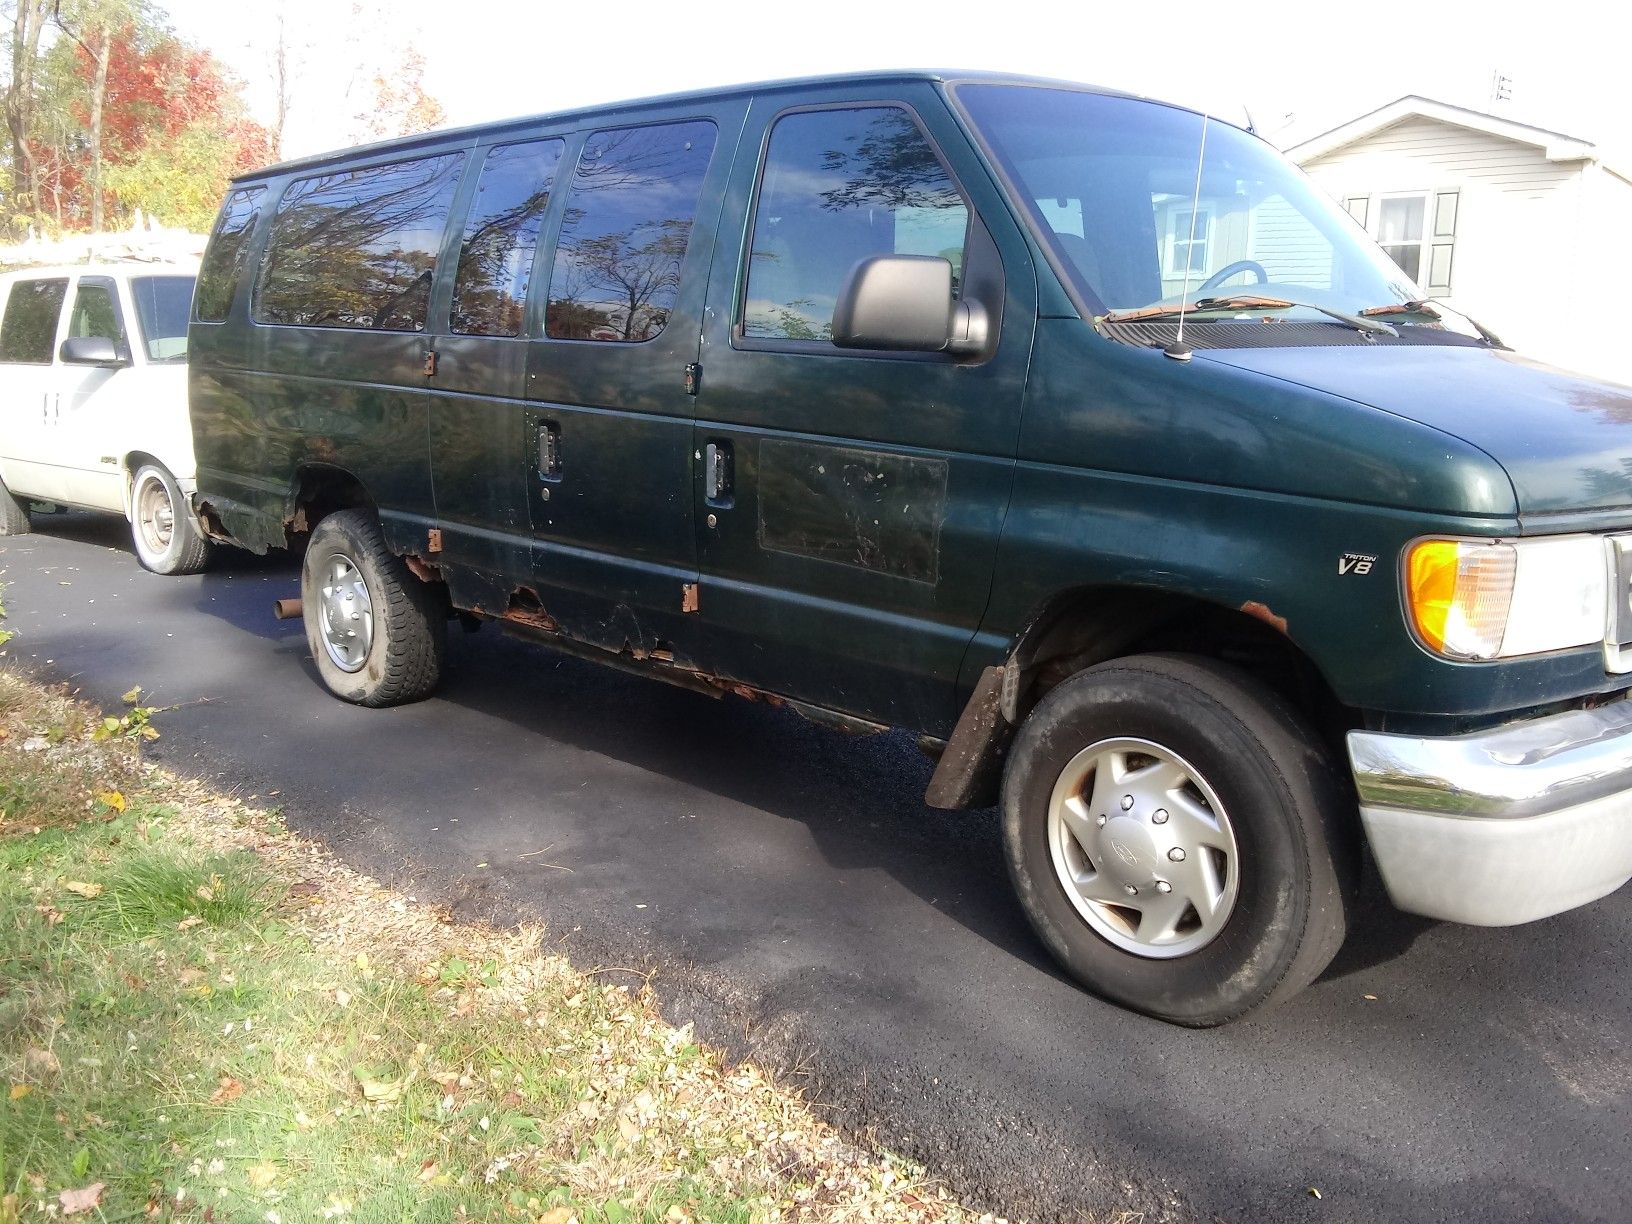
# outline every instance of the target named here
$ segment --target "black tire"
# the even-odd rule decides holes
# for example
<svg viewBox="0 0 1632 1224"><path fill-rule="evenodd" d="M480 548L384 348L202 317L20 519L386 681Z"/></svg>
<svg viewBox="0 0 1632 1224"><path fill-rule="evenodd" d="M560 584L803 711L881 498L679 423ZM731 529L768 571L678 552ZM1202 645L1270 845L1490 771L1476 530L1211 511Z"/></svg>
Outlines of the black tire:
<svg viewBox="0 0 1632 1224"><path fill-rule="evenodd" d="M0 536L16 536L31 533L32 526L28 512L24 505L13 496L2 482L0 482Z"/></svg>
<svg viewBox="0 0 1632 1224"><path fill-rule="evenodd" d="M1294 995L1318 976L1341 947L1358 874L1358 842L1353 802L1323 747L1281 697L1235 668L1196 656L1143 655L1101 664L1071 677L1048 693L1021 726L1006 766L1002 804L1005 849L1014 886L1036 932L1065 969L1093 993L1143 1013L1186 1026L1216 1026ZM1218 907L1220 927L1196 950L1162 956L1118 946L1083 914L1117 915L1116 906L1071 898L1057 862L1049 815L1057 784L1095 746L1126 738L1160 745L1202 775L1224 808L1235 844L1233 905ZM1123 813L1112 810L1110 826L1096 812L1081 823L1093 841L1095 827L1107 830L1096 844L1102 863L1087 863L1104 879L1088 892L1109 891L1147 868L1159 880L1173 851L1147 850L1139 820L1144 804L1127 806L1133 836L1119 841L1108 836ZM1096 793L1081 810L1123 806L1101 802ZM1169 816L1160 810L1144 818L1165 825ZM1155 882L1146 896L1174 891ZM1199 909L1184 912L1199 928ZM1111 863L1105 845L1124 860ZM1130 756L1140 766L1153 758ZM1137 929L1123 942L1138 943Z"/></svg>
<svg viewBox="0 0 1632 1224"><path fill-rule="evenodd" d="M323 518L312 533L302 564L303 617L310 651L325 685L338 697L363 706L384 707L421 700L431 694L439 683L444 657L447 612L442 590L421 581L388 549L376 518L370 511L349 508ZM369 635L357 658L345 660L356 668L350 671L330 648L324 625L324 587L337 562L349 562L363 583L367 595Z"/></svg>
<svg viewBox="0 0 1632 1224"><path fill-rule="evenodd" d="M199 573L207 567L212 551L211 543L203 534L173 476L160 464L146 464L139 468L131 481L131 525L134 550L141 564L150 571L163 575L175 576Z"/></svg>

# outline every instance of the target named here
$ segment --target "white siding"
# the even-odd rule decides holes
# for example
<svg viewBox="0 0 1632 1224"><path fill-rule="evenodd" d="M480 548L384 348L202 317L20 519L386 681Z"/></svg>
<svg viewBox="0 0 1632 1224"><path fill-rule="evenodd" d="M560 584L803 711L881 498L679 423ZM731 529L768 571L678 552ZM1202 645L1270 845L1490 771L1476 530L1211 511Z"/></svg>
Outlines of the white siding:
<svg viewBox="0 0 1632 1224"><path fill-rule="evenodd" d="M1632 347L1619 338L1626 323L1616 316L1616 302L1632 268L1632 259L1619 254L1620 236L1632 227L1632 187L1590 161L1550 162L1539 147L1421 117L1411 117L1304 165L1311 178L1338 200L1368 195L1375 218L1377 196L1456 189L1460 194L1450 302L1472 313L1523 354L1623 381L1632 381Z"/></svg>

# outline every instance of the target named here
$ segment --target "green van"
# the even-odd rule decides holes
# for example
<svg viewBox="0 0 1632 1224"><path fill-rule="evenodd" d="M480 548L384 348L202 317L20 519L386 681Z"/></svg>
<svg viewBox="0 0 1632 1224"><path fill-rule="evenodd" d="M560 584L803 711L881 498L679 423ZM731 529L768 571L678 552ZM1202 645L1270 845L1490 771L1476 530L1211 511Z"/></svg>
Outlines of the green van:
<svg viewBox="0 0 1632 1224"><path fill-rule="evenodd" d="M943 808L1000 803L1011 880L1039 936L1073 977L1103 996L1182 1025L1215 1025L1297 992L1339 949L1367 851L1396 906L1435 918L1488 925L1522 923L1605 897L1632 871L1632 392L1539 365L1422 293L1332 200L1251 132L1169 105L1072 84L969 74L886 74L743 86L419 136L259 170L232 183L202 265L189 342L198 514L214 537L255 550L304 548L301 609L315 667L336 696L373 707L418 700L436 688L449 621L482 624L699 690L771 702L857 733L907 727L940 757L926 799Z"/></svg>

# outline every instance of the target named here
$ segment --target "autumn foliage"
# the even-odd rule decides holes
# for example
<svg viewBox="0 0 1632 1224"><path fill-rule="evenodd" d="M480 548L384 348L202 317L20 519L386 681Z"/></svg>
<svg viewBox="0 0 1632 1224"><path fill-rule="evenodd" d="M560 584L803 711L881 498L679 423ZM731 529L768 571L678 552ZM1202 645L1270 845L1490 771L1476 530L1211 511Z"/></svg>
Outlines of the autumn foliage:
<svg viewBox="0 0 1632 1224"><path fill-rule="evenodd" d="M15 232L30 224L59 231L83 230L101 222L104 228L128 222L138 210L169 225L206 228L231 174L267 161L271 143L267 131L248 117L236 83L210 53L192 45L155 21L146 8L130 8L115 19L87 8L87 15L76 24L67 19L50 28L37 61L6 84L8 94L28 89L28 99L7 98L8 115L22 114L26 122L13 125L4 227Z"/></svg>

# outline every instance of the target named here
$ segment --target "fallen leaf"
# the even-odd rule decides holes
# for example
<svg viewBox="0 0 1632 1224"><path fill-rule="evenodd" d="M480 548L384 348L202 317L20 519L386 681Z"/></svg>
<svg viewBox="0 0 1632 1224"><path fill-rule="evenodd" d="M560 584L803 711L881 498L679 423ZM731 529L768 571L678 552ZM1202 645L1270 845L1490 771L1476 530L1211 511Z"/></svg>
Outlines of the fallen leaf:
<svg viewBox="0 0 1632 1224"><path fill-rule="evenodd" d="M126 704L135 705L139 700L143 691L142 686L138 685L132 688L121 696L120 700Z"/></svg>
<svg viewBox="0 0 1632 1224"><path fill-rule="evenodd" d="M59 1202L64 1216L88 1212L98 1208L105 1183L97 1182L78 1189L65 1189L59 1193Z"/></svg>
<svg viewBox="0 0 1632 1224"><path fill-rule="evenodd" d="M262 1190L271 1186L278 1176L280 1170L277 1165L270 1162L261 1162L248 1167L247 1174L251 1187L257 1190Z"/></svg>
<svg viewBox="0 0 1632 1224"><path fill-rule="evenodd" d="M33 1085L26 1083L15 1083L10 1086L9 1093L9 1099L12 1101L20 1100L30 1094L33 1090Z"/></svg>
<svg viewBox="0 0 1632 1224"><path fill-rule="evenodd" d="M217 1105L229 1103L241 1096L244 1090L244 1084L229 1076L222 1076L217 1088L212 1094L209 1100L210 1104Z"/></svg>
<svg viewBox="0 0 1632 1224"><path fill-rule="evenodd" d="M626 1115L619 1115L617 1122L618 1131L625 1143L633 1144L639 1140L642 1134L640 1126L630 1117Z"/></svg>
<svg viewBox="0 0 1632 1224"><path fill-rule="evenodd" d="M436 1177L439 1171L439 1166L436 1161L427 1159L422 1165L417 1176L420 1182L429 1182Z"/></svg>
<svg viewBox="0 0 1632 1224"><path fill-rule="evenodd" d="M16 1192L6 1194L0 1201L0 1224L16 1224L20 1217L20 1203L19 1196Z"/></svg>
<svg viewBox="0 0 1632 1224"><path fill-rule="evenodd" d="M63 886L65 890L87 899L94 899L102 894L103 888L102 884L79 881L66 881Z"/></svg>
<svg viewBox="0 0 1632 1224"><path fill-rule="evenodd" d="M202 924L204 920L200 915L190 915L177 923L176 928L179 931L185 931L195 926Z"/></svg>
<svg viewBox="0 0 1632 1224"><path fill-rule="evenodd" d="M388 1080L377 1077L369 1068L357 1067L354 1072L366 1100L375 1103L393 1103L399 1100L405 1081L401 1080Z"/></svg>
<svg viewBox="0 0 1632 1224"><path fill-rule="evenodd" d="M576 1224L577 1218L570 1207L555 1207L538 1217L537 1224Z"/></svg>
<svg viewBox="0 0 1632 1224"><path fill-rule="evenodd" d="M125 812L127 808L127 801L124 795L117 790L96 793L95 798L116 812L121 813Z"/></svg>
<svg viewBox="0 0 1632 1224"><path fill-rule="evenodd" d="M1307 1192L1317 1200L1323 1198L1322 1193L1317 1187L1310 1187Z"/></svg>

